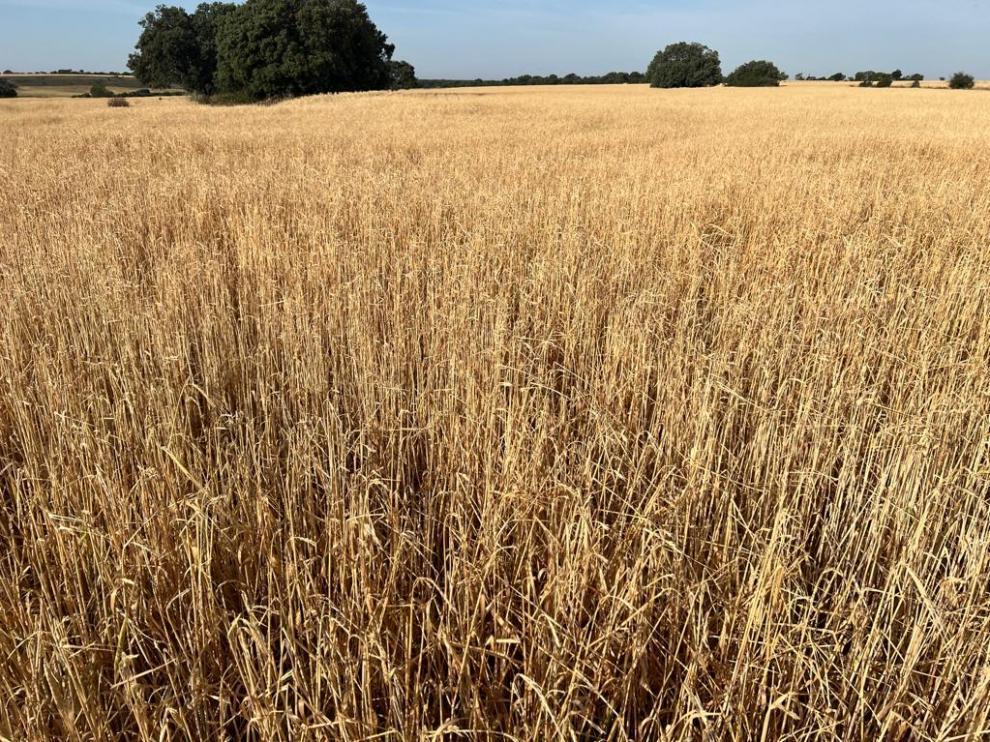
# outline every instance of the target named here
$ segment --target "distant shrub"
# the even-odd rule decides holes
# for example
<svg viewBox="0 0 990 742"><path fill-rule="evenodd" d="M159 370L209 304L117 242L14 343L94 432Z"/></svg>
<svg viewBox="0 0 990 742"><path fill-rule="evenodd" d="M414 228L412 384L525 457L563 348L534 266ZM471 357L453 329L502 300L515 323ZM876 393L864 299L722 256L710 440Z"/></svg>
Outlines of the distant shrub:
<svg viewBox="0 0 990 742"><path fill-rule="evenodd" d="M116 95L103 84L94 84L90 89L89 94L91 98L111 98Z"/></svg>
<svg viewBox="0 0 990 742"><path fill-rule="evenodd" d="M846 74L839 72L841 73L836 73L830 76L828 80L835 82L840 82L846 80Z"/></svg>
<svg viewBox="0 0 990 742"><path fill-rule="evenodd" d="M785 75L771 62L764 60L753 60L742 65L732 72L726 79L726 85L737 87L770 87L779 86L781 80L786 79Z"/></svg>
<svg viewBox="0 0 990 742"><path fill-rule="evenodd" d="M120 97L113 97L107 100L108 107L113 108L125 108L130 106L130 102L126 98Z"/></svg>
<svg viewBox="0 0 990 742"><path fill-rule="evenodd" d="M921 82L918 80L914 80L911 85L910 87L913 88L921 88Z"/></svg>
<svg viewBox="0 0 990 742"><path fill-rule="evenodd" d="M892 76L888 75L881 75L875 84L875 87L882 88L891 88L893 80Z"/></svg>
<svg viewBox="0 0 990 742"><path fill-rule="evenodd" d="M873 87L874 84L872 80L866 79L864 79L859 83L859 87L868 88Z"/></svg>
<svg viewBox="0 0 990 742"><path fill-rule="evenodd" d="M962 72L956 72L949 81L949 87L952 89L964 89L966 90L973 89L975 85L975 80L973 76Z"/></svg>
<svg viewBox="0 0 990 742"><path fill-rule="evenodd" d="M12 83L6 80L0 79L0 98L14 98L18 96L17 87Z"/></svg>

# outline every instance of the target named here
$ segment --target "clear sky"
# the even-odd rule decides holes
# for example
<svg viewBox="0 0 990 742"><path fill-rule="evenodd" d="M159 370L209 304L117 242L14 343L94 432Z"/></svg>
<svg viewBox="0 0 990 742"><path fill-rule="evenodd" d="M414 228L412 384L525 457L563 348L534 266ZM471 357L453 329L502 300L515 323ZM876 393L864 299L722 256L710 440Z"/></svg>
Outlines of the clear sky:
<svg viewBox="0 0 990 742"><path fill-rule="evenodd" d="M889 70L895 67L937 78L962 70L990 80L990 0L789 0L422 0L366 0L373 19L397 46L396 56L414 63L419 77L500 78L522 74L593 74L616 70L644 70L655 50L675 40L699 41L719 50L726 70L752 58L769 58L789 73L826 74L867 69ZM157 0L0 0L0 69L27 71L66 68L98 70L123 69L138 33L137 21ZM191 9L199 0L177 2Z"/></svg>

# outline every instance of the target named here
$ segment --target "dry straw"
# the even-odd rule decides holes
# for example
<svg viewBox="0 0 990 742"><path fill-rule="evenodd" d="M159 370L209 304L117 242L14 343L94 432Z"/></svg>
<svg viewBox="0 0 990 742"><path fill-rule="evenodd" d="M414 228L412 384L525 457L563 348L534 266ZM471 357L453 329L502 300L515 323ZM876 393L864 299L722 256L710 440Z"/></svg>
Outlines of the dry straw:
<svg viewBox="0 0 990 742"><path fill-rule="evenodd" d="M637 87L338 96L259 108L213 109L175 100L145 103L124 117L88 101L16 101L0 105L0 735L18 739L843 739L961 739L990 729L990 491L990 251L990 96L827 87L659 92Z"/></svg>

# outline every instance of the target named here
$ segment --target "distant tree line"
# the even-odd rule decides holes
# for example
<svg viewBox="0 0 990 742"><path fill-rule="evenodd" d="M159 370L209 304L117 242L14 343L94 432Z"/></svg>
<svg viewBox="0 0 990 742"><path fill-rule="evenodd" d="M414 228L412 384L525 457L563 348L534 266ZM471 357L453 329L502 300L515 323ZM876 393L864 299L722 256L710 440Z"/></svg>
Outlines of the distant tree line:
<svg viewBox="0 0 990 742"><path fill-rule="evenodd" d="M827 81L840 82L845 81L864 82L868 81L875 82L882 80L920 82L924 80L925 76L919 73L906 76L901 70L897 69L892 72L880 72L872 70L856 72L853 76L840 72L827 76L806 75L802 73L795 74L795 80L802 81Z"/></svg>
<svg viewBox="0 0 990 742"><path fill-rule="evenodd" d="M646 76L640 72L610 72L599 76L580 76L574 73L561 76L554 74L545 76L528 74L499 80L486 80L479 78L472 80L440 79L419 79L418 88L486 87L494 86L571 85L626 84L641 84L646 82Z"/></svg>
<svg viewBox="0 0 990 742"><path fill-rule="evenodd" d="M688 88L707 87L722 84L741 87L774 87L789 78L771 62L764 60L753 60L741 65L727 76L723 75L718 52L696 42L677 42L658 52L648 67L646 78L653 88ZM919 87L925 77L919 73L905 76L901 69L896 69L890 73L871 70L857 72L851 78L840 72L827 77L808 76L799 72L794 78L799 81L814 80L844 81L848 79L859 83L861 87L891 87L894 81L910 81L913 87ZM960 71L954 75L949 83L949 87L955 89L972 89L975 84L974 77Z"/></svg>
<svg viewBox="0 0 990 742"><path fill-rule="evenodd" d="M41 72L36 74L69 75L88 75L95 76L118 77L126 76L129 73L110 71L111 72L88 71L81 69L77 70L67 69L62 69L58 70L55 70L49 73Z"/></svg>
<svg viewBox="0 0 990 742"><path fill-rule="evenodd" d="M860 84L860 87L891 87L893 82L908 81L912 82L913 87L920 87L920 83L925 79L923 75L919 73L910 75L905 75L900 69L896 69L892 72L886 72L871 70L861 71L856 73L849 79Z"/></svg>
<svg viewBox="0 0 990 742"><path fill-rule="evenodd" d="M354 0L248 0L240 6L230 2L202 3L192 14L180 7L160 5L141 20L142 32L128 66L145 85L164 88L177 86L205 97L220 95L247 101L323 93L376 90L415 86L415 72L411 64L392 60L394 47L370 19L365 5Z"/></svg>

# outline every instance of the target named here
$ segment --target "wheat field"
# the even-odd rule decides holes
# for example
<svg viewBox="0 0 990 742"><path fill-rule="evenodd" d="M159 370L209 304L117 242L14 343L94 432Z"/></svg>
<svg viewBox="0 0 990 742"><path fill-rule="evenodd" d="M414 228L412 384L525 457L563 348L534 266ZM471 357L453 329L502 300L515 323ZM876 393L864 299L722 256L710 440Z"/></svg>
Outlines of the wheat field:
<svg viewBox="0 0 990 742"><path fill-rule="evenodd" d="M940 90L862 90L841 86L666 91L623 86L366 94L305 99L269 107L207 108L182 100L140 100L120 111L100 101L11 101L0 104L0 739L493 740L967 740L990 735L990 95Z"/></svg>

